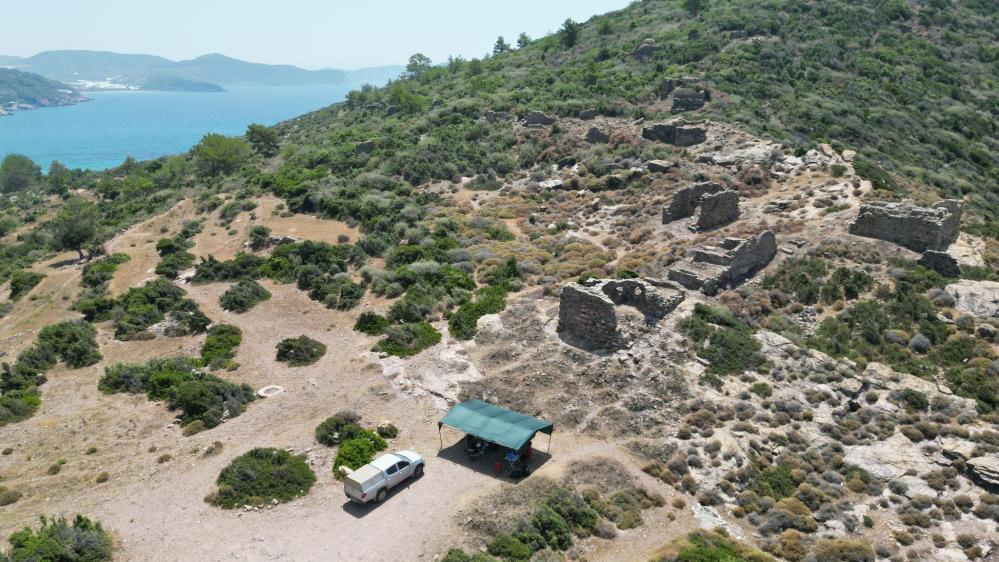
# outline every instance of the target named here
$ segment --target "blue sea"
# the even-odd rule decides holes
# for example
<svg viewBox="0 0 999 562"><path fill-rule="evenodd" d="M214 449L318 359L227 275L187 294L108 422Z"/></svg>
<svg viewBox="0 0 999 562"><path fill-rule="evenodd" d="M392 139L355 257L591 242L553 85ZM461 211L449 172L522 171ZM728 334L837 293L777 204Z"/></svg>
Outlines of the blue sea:
<svg viewBox="0 0 999 562"><path fill-rule="evenodd" d="M51 161L57 160L69 167L99 170L120 165L128 155L141 160L188 151L205 133L242 134L250 123L274 124L343 100L347 92L356 86L230 87L226 92L204 93L169 92L90 92L91 101L71 106L22 111L0 118L0 158L9 153L26 154L46 170Z"/></svg>

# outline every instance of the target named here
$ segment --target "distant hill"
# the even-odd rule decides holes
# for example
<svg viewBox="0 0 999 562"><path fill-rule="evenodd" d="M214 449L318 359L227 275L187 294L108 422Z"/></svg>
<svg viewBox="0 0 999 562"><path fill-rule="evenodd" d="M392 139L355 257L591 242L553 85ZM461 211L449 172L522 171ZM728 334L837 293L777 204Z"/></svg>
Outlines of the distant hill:
<svg viewBox="0 0 999 562"><path fill-rule="evenodd" d="M190 80L167 75L155 75L150 77L140 84L140 89L144 90L165 91L202 92L221 92L225 89L214 83Z"/></svg>
<svg viewBox="0 0 999 562"><path fill-rule="evenodd" d="M71 105L88 99L74 89L67 85L35 74L6 68L0 68L0 115L19 109L67 105Z"/></svg>
<svg viewBox="0 0 999 562"><path fill-rule="evenodd" d="M400 65L348 71L334 69L308 70L289 65L273 65L247 62L218 54L207 54L191 60L175 61L152 55L89 51L46 51L27 58L0 57L0 64L39 74L51 79L83 85L98 83L110 83L153 90L149 84L165 84L164 79L171 78L169 85L176 86L184 81L226 86L259 85L337 85L370 82L380 84L398 76L404 70Z"/></svg>

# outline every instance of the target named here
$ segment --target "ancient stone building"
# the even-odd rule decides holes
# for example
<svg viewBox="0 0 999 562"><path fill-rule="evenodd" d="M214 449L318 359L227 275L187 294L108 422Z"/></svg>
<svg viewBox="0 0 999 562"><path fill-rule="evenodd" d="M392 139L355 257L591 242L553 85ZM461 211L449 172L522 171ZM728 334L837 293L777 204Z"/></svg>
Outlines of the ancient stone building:
<svg viewBox="0 0 999 562"><path fill-rule="evenodd" d="M699 206L700 212L694 228L698 230L708 230L731 222L737 219L739 215L739 197L737 192L730 190L715 182L703 182L692 184L677 191L667 206L663 208L662 223L665 224L694 215Z"/></svg>
<svg viewBox="0 0 999 562"><path fill-rule="evenodd" d="M700 79L694 77L669 78L660 83L659 96L663 101L672 98L671 112L676 113L699 110L704 107L705 103L710 100L710 92L702 83Z"/></svg>
<svg viewBox="0 0 999 562"><path fill-rule="evenodd" d="M629 345L629 337L619 329L617 306L631 306L643 314L649 323L662 319L675 309L684 299L685 295L682 291L656 286L644 280L636 279L612 280L589 280L586 284L570 283L563 287L561 294L557 332L570 335L598 348L610 350L625 348Z"/></svg>
<svg viewBox="0 0 999 562"><path fill-rule="evenodd" d="M961 202L956 200L943 200L930 207L919 207L911 203L880 202L862 205L856 220L849 228L849 232L855 235L889 241L918 252L929 250L944 251L957 239L963 207Z"/></svg>
<svg viewBox="0 0 999 562"><path fill-rule="evenodd" d="M698 290L707 295L713 295L721 290L736 286L744 281L766 266L776 255L777 247L776 238L770 230L745 239L726 238L717 246L706 246L694 249L693 256L677 263L668 270L668 278L689 289Z"/></svg>
<svg viewBox="0 0 999 562"><path fill-rule="evenodd" d="M933 250L926 250L917 262L917 263L922 266L935 271L947 277L952 277L956 278L961 276L961 269L957 260L952 256L946 252Z"/></svg>
<svg viewBox="0 0 999 562"><path fill-rule="evenodd" d="M679 146L693 146L707 141L706 132L704 128L686 125L683 121L663 124L658 124L643 128L642 137L648 140Z"/></svg>

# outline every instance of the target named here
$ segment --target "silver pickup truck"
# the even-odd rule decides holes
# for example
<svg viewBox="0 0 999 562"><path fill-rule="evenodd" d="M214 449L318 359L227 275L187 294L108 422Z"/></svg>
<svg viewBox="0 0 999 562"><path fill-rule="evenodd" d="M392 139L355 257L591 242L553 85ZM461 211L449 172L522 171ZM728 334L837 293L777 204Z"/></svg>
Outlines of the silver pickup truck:
<svg viewBox="0 0 999 562"><path fill-rule="evenodd" d="M399 452L382 455L370 463L359 468L345 477L344 490L348 499L354 502L363 504L373 500L379 502L384 500L389 490L410 478L416 479L422 476L425 464L424 459L414 451L405 450Z"/></svg>

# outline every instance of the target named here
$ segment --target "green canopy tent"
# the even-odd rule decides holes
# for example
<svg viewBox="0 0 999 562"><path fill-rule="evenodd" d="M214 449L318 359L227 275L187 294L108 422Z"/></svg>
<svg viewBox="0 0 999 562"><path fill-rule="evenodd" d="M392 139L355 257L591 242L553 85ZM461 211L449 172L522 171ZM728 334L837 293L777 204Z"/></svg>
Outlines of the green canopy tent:
<svg viewBox="0 0 999 562"><path fill-rule="evenodd" d="M469 400L455 405L445 417L438 422L439 435L443 426L446 426L507 448L518 451L539 432L549 434L549 449L554 426L550 422L516 412L479 400ZM443 448L442 436L440 444Z"/></svg>

